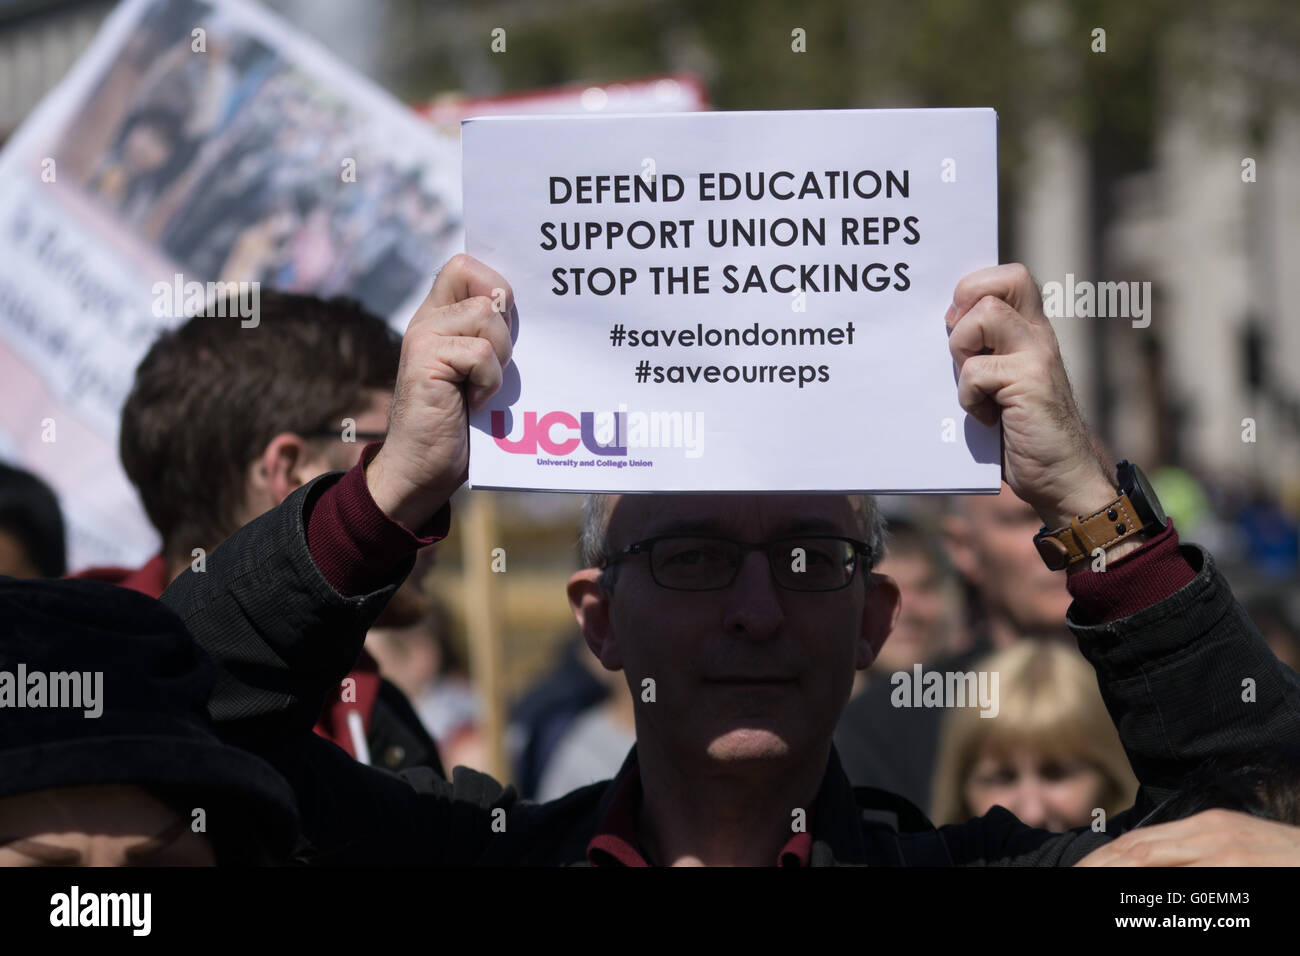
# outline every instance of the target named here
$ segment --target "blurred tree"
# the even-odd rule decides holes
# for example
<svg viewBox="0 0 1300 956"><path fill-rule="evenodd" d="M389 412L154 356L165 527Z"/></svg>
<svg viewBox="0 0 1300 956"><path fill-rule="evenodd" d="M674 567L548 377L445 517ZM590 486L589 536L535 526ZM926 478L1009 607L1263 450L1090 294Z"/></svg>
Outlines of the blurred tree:
<svg viewBox="0 0 1300 956"><path fill-rule="evenodd" d="M1004 234L1012 222L1015 177L1033 121L1048 115L1072 125L1089 145L1099 235L1109 217L1107 185L1128 172L1149 167L1162 68L1176 71L1180 82L1203 85L1206 93L1227 79L1243 84L1249 98L1262 106L1299 91L1300 5L1291 0L927 0L864 3L859 0L826 0L793 6L784 0L568 0L503 0L428 4L421 0L389 0L389 53L376 78L411 102L422 102L445 90L484 95L576 82L604 83L650 74L688 69L700 77L717 109L818 109L887 107L990 106L999 111ZM506 29L506 52L490 51L491 30ZM792 29L805 30L807 52L792 51ZM1096 29L1104 30L1104 52L1094 51Z"/></svg>

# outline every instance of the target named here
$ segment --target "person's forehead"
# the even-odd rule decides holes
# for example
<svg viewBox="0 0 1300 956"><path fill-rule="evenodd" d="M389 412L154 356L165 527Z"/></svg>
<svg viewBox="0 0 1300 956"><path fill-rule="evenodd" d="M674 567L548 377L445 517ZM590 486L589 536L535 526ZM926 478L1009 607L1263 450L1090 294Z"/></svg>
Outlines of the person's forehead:
<svg viewBox="0 0 1300 956"><path fill-rule="evenodd" d="M646 537L681 531L704 531L754 538L789 532L816 532L857 536L861 530L848 497L841 494L639 494L615 496L611 506L609 532L611 542L626 543Z"/></svg>

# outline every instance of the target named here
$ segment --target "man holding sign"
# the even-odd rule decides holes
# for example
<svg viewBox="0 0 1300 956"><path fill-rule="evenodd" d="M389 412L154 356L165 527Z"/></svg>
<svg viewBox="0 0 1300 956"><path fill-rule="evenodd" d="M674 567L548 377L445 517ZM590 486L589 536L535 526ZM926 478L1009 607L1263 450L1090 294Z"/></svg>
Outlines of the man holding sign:
<svg viewBox="0 0 1300 956"><path fill-rule="evenodd" d="M1057 834L1031 829L1004 810L937 831L902 798L849 785L830 741L857 669L868 666L888 635L898 610L898 588L871 568L879 554L880 524L872 499L842 495L644 495L597 499L589 509L587 551L597 560L570 579L567 593L588 645L608 669L623 669L636 702L637 743L617 777L544 805L519 803L513 790L462 767L450 783L425 771L393 775L358 764L310 732L311 722L359 652L366 629L408 572L415 549L447 533L450 496L468 477L470 415L493 399L510 364L516 313L508 282L484 264L462 254L445 267L406 332L387 440L348 473L322 476L231 537L210 557L206 574L184 573L163 596L224 671L209 706L227 738L273 762L296 789L313 860L356 863L883 865L1072 864L1133 826L1205 759L1300 737L1300 680L1273 657L1203 550L1179 546L1173 527L1141 521L1103 537L1093 518L1133 506L1138 490L1117 489L1089 442L1037 289L1023 266L983 268L960 281L945 319L961 407L984 424L1002 423L1005 480L1054 530L1039 550L1063 566L1080 542L1097 544L1108 557L1105 574L1073 561L1070 626L1093 665L1142 787L1134 809L1094 828ZM1283 861L1300 853L1294 828L1215 810L1203 822L1234 837L1181 850L1158 827L1115 840L1109 859L1215 862L1231 846L1238 862ZM1254 680L1251 703L1242 703L1241 677Z"/></svg>

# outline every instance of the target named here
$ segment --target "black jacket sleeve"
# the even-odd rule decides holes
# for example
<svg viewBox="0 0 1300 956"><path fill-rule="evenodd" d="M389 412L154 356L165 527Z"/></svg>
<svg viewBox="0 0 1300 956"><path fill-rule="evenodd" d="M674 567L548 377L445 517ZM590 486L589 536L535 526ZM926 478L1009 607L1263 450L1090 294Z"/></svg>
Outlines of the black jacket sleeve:
<svg viewBox="0 0 1300 956"><path fill-rule="evenodd" d="M197 642L218 665L208 709L223 740L262 756L284 775L295 791L303 824L304 854L316 862L359 863L470 863L479 857L492 834L493 810L513 807L517 795L485 775L459 770L451 782L427 767L396 774L359 764L338 747L311 732L325 700L354 665L368 629L411 568L381 590L358 596L340 596L318 571L307 548L305 516L317 498L341 476L335 473L316 479L227 539L209 556L205 571L186 570L164 593L161 600L182 617Z"/></svg>
<svg viewBox="0 0 1300 956"><path fill-rule="evenodd" d="M1109 820L1103 833L1084 827L1062 834L1029 828L1000 806L979 819L940 829L958 864L1071 865L1102 844L1137 825L1158 804L1178 791L1184 778L1207 758L1300 741L1300 676L1276 659L1204 549L1185 545L1182 552L1198 574L1189 584L1168 598L1124 619L1089 627L1068 619L1080 649L1097 671L1101 693L1141 787L1133 807Z"/></svg>

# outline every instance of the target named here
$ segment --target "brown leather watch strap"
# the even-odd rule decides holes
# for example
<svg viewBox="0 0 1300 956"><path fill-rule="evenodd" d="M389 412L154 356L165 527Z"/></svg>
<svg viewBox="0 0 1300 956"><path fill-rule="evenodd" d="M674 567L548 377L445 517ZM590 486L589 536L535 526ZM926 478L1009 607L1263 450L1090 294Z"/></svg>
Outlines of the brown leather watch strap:
<svg viewBox="0 0 1300 956"><path fill-rule="evenodd" d="M1035 543L1040 555L1051 570L1059 570L1088 557L1098 548L1106 549L1143 531L1143 527L1127 494L1122 494L1114 501L1090 515L1076 517L1066 527L1041 533L1035 537Z"/></svg>

